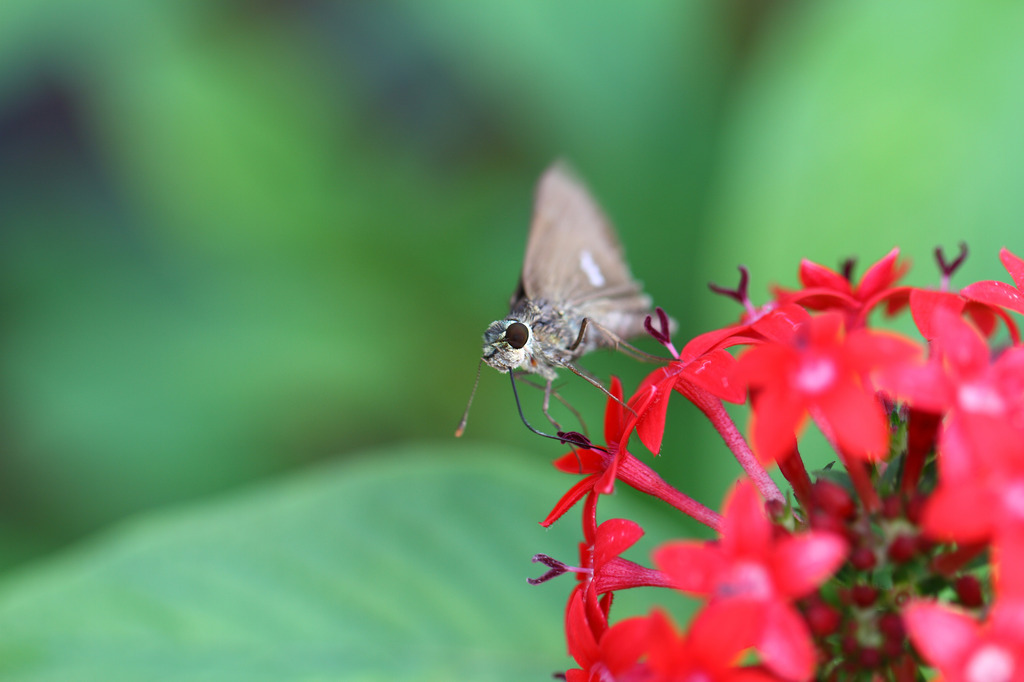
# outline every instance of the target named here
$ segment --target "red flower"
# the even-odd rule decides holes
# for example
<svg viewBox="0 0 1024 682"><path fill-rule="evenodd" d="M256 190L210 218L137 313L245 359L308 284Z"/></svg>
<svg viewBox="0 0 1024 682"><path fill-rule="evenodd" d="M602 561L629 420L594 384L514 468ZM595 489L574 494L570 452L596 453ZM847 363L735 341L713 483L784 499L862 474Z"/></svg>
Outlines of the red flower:
<svg viewBox="0 0 1024 682"><path fill-rule="evenodd" d="M566 613L566 634L570 653L582 669L567 673L569 680L604 680L610 674L616 679L629 679L617 676L632 667L643 649L636 644L642 642L646 631L636 619L624 621L609 629L607 617L611 602L611 591L642 586L668 587L668 579L658 571L641 566L618 556L639 540L644 532L638 524L624 519L610 519L596 527L596 494L592 494L585 508L583 523L586 542L580 543L580 568L569 568L545 557L539 560L554 568L543 580L571 569L578 574L579 582L571 594Z"/></svg>
<svg viewBox="0 0 1024 682"><path fill-rule="evenodd" d="M675 542L664 545L655 552L653 560L679 590L709 598L711 608L727 603L736 619L730 627L743 627L746 620L756 624L753 644L757 647L769 669L789 679L807 679L813 670L815 659L808 628L791 602L809 594L837 569L847 554L847 544L838 536L827 532L813 531L798 535L776 536L752 484L743 480L726 501L721 539L718 543Z"/></svg>
<svg viewBox="0 0 1024 682"><path fill-rule="evenodd" d="M589 553L592 571L590 576L581 575L581 579L590 585L597 595L632 587L649 586L666 586L670 582L659 572L642 566L619 556L641 538L643 534L642 528L634 522L624 519L610 519L597 526L595 540Z"/></svg>
<svg viewBox="0 0 1024 682"><path fill-rule="evenodd" d="M984 336L960 317L955 306L941 305L930 310L927 325L932 334L931 355L928 364L892 366L881 373L880 382L890 391L911 403L915 408L936 413L951 412L952 427L956 428L964 420L977 416L1009 419L1020 427L1024 427L1024 347L1011 347L994 362Z"/></svg>
<svg viewBox="0 0 1024 682"><path fill-rule="evenodd" d="M907 339L889 333L858 329L844 335L841 315L824 313L799 326L785 343L762 344L748 351L739 359L738 378L746 382L752 391L753 415L753 443L762 461L776 460L790 453L793 438L812 413L826 434L834 438L843 455L864 458L878 458L887 453L889 435L886 417L869 380L873 372L907 360L918 354L919 348Z"/></svg>
<svg viewBox="0 0 1024 682"><path fill-rule="evenodd" d="M1004 538L1018 536L1024 529L1024 432L1001 418L975 417L966 425L948 430L943 436L939 460L939 484L930 498L922 520L922 527L929 536L968 543L994 539L999 543Z"/></svg>
<svg viewBox="0 0 1024 682"><path fill-rule="evenodd" d="M1015 287L999 281L983 281L972 284L962 290L962 294L969 299L991 305L1000 306L1024 314L1024 261L1005 248L1000 250L1000 259L1014 281Z"/></svg>
<svg viewBox="0 0 1024 682"><path fill-rule="evenodd" d="M641 617L626 619L609 628L605 627L595 629L589 619L582 593L575 589L571 595L566 619L569 653L581 668L566 671L566 682L600 682L604 680L646 680L650 678L640 676L643 671L638 661L646 649L650 626L647 619Z"/></svg>
<svg viewBox="0 0 1024 682"><path fill-rule="evenodd" d="M895 248L883 258L868 268L857 285L853 285L847 277L824 266L805 259L801 261L799 276L803 290L790 292L780 289L776 289L776 297L780 303L797 303L812 310L840 310L846 313L846 320L849 328L857 328L863 325L867 315L878 304L886 301L889 314L893 313L906 304L909 287L896 287L892 286L907 272L909 265L905 262L898 262L899 249Z"/></svg>
<svg viewBox="0 0 1024 682"><path fill-rule="evenodd" d="M606 448L593 448L573 450L555 461L553 466L569 474L587 474L587 476L572 487L562 498L541 525L548 527L577 502L592 491L602 494L610 494L613 490L619 467L624 458L632 457L625 448L637 420L636 414L628 412L622 405L623 394L621 384L617 377L613 377L605 412L604 429Z"/></svg>
<svg viewBox="0 0 1024 682"><path fill-rule="evenodd" d="M910 294L910 308L913 319L921 334L927 340L933 340L939 333L934 324L936 311L943 309L954 314L968 316L985 337L990 337L997 327L997 318L1003 319L1012 337L1018 341L1018 332L1015 324L1008 314L1000 308L969 300L958 294L949 292L915 289Z"/></svg>
<svg viewBox="0 0 1024 682"><path fill-rule="evenodd" d="M674 682L682 680L699 680L703 682L773 682L779 679L761 669L738 666L741 656L748 647L751 636L750 619L744 619L739 610L721 609L705 609L694 619L685 635L678 635L669 618L660 611L653 612L649 619L648 634L648 677L642 678L651 682Z"/></svg>
<svg viewBox="0 0 1024 682"><path fill-rule="evenodd" d="M965 613L930 601L920 600L909 603L903 615L911 641L926 661L939 670L945 682L1016 682L1024 678L1024 625L1021 621L1024 603L1017 601L997 601L987 623L981 624Z"/></svg>
<svg viewBox="0 0 1024 682"><path fill-rule="evenodd" d="M673 390L685 396L706 414L721 432L720 425L715 413L720 406L719 399L734 403L742 403L744 399L744 386L734 380L736 360L723 349L740 344L756 344L778 339L789 334L793 328L810 317L800 306L790 305L768 311L749 322L707 332L693 339L684 347L677 360L655 370L646 377L629 403L639 416L635 428L641 441L652 453L659 454L665 426L668 402ZM650 396L643 405L638 404L645 396Z"/></svg>
<svg viewBox="0 0 1024 682"><path fill-rule="evenodd" d="M613 377L610 389L612 395L606 404L605 427L606 449L590 448L569 452L554 462L555 467L566 473L587 475L564 494L540 525L548 528L580 500L590 494L611 494L616 478L640 491L661 499L712 528L717 528L720 521L718 514L693 500L665 482L660 476L628 452L626 446L639 417L655 395L651 389L644 394L638 393L630 402L631 412L622 405L622 389L619 380Z"/></svg>

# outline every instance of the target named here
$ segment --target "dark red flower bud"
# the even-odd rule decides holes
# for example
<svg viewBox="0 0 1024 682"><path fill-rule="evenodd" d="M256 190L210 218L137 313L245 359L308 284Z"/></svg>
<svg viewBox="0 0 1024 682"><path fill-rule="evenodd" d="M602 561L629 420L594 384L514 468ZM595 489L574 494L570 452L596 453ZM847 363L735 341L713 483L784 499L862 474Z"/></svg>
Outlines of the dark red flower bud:
<svg viewBox="0 0 1024 682"><path fill-rule="evenodd" d="M868 547L862 545L854 548L849 557L850 563L857 569L863 571L868 571L873 569L877 564L877 558L875 552Z"/></svg>
<svg viewBox="0 0 1024 682"><path fill-rule="evenodd" d="M903 515L903 504L902 500L899 496L893 495L884 499L882 505L882 513L883 517L889 520L893 520L899 518Z"/></svg>
<svg viewBox="0 0 1024 682"><path fill-rule="evenodd" d="M848 519L855 511L855 506L852 497L843 487L826 479L820 479L813 485L813 495L814 503L825 512L840 519Z"/></svg>
<svg viewBox="0 0 1024 682"><path fill-rule="evenodd" d="M905 640L894 640L886 640L881 647L881 651L884 657L890 660L896 659L903 655L906 651Z"/></svg>
<svg viewBox="0 0 1024 682"><path fill-rule="evenodd" d="M841 619L841 615L839 611L824 602L818 601L807 608L804 615L810 629L814 635L821 637L833 634L838 628Z"/></svg>
<svg viewBox="0 0 1024 682"><path fill-rule="evenodd" d="M811 527L815 530L826 531L845 536L847 535L848 530L841 519L820 509L816 509L811 512L809 521Z"/></svg>
<svg viewBox="0 0 1024 682"><path fill-rule="evenodd" d="M896 563L903 563L913 558L918 548L916 536L904 534L896 537L890 545L887 553L889 558Z"/></svg>
<svg viewBox="0 0 1024 682"><path fill-rule="evenodd" d="M844 653L848 656L854 655L858 652L860 645L855 635L847 634L842 637L841 643L841 647Z"/></svg>
<svg viewBox="0 0 1024 682"><path fill-rule="evenodd" d="M878 593L877 589L872 586L866 585L857 585L852 588L851 595L853 602L858 606L864 608L873 605L877 599Z"/></svg>
<svg viewBox="0 0 1024 682"><path fill-rule="evenodd" d="M880 632L885 635L887 639L894 640L899 640L901 645L906 636L905 626L899 614L890 612L882 615L878 621L878 627Z"/></svg>
<svg viewBox="0 0 1024 682"><path fill-rule="evenodd" d="M878 648L872 647L863 647L858 654L859 660L862 667L868 669L873 669L879 666L882 660L882 656Z"/></svg>
<svg viewBox="0 0 1024 682"><path fill-rule="evenodd" d="M977 608L983 605L984 599L981 583L975 576L969 575L959 576L955 582L954 586L959 602L964 606L968 608Z"/></svg>
<svg viewBox="0 0 1024 682"><path fill-rule="evenodd" d="M917 539L917 549L920 554L929 554L934 550L937 545L936 541L921 534Z"/></svg>
<svg viewBox="0 0 1024 682"><path fill-rule="evenodd" d="M906 508L906 519L915 525L920 525L924 507L929 496L919 493L913 496L908 502Z"/></svg>

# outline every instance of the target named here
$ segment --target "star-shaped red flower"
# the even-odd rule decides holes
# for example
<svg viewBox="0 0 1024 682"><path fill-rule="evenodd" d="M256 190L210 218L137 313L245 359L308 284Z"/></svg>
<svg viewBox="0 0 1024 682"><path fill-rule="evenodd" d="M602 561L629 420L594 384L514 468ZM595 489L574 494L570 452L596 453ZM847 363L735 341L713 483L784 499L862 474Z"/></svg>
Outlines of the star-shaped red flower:
<svg viewBox="0 0 1024 682"><path fill-rule="evenodd" d="M801 261L799 276L803 289L796 291L776 290L776 297L780 303L797 303L812 310L839 310L845 313L850 328L861 327L868 313L883 301L887 304L887 310L891 315L906 304L910 287L894 287L895 283L905 274L909 267L906 261L899 262L899 249L895 248L866 270L859 283L853 284L847 277L824 266L805 259Z"/></svg>
<svg viewBox="0 0 1024 682"><path fill-rule="evenodd" d="M939 414L950 413L949 427L955 430L976 417L1006 419L1024 429L1024 347L1016 346L1007 349L994 362L984 335L961 317L956 306L941 305L930 310L927 325L932 335L930 360L922 365L908 363L889 367L880 373L879 381L886 389L917 408Z"/></svg>
<svg viewBox="0 0 1024 682"><path fill-rule="evenodd" d="M1024 610L1024 602L1017 600L997 600L987 622L979 623L966 613L929 601L920 600L910 603L902 615L911 640L924 659L941 673L940 682L1018 682L1024 678L1024 624L1020 615Z"/></svg>
<svg viewBox="0 0 1024 682"><path fill-rule="evenodd" d="M676 682L680 680L691 680L705 682L777 682L779 678L762 669L738 665L744 652L748 647L753 633L750 620L744 618L743 609L704 609L695 617L684 635L677 634L668 616L660 611L653 612L649 618L648 633L647 677L637 679L653 682Z"/></svg>
<svg viewBox="0 0 1024 682"><path fill-rule="evenodd" d="M1004 247L1000 252L1000 259L1014 281L1015 287L1000 281L983 281L972 284L962 290L962 295L969 299L992 305L1000 306L1016 312L1024 314L1024 261Z"/></svg>
<svg viewBox="0 0 1024 682"><path fill-rule="evenodd" d="M967 543L995 540L999 546L1005 538L1016 537L1024 533L1024 431L1000 418L975 417L969 423L947 431L943 438L939 460L939 483L926 506L922 522L923 530L933 537Z"/></svg>
<svg viewBox="0 0 1024 682"><path fill-rule="evenodd" d="M847 554L847 543L837 535L819 530L796 535L777 534L765 515L763 506L752 484L742 480L725 503L722 535L719 543L675 542L664 545L655 552L653 560L679 590L709 598L709 609L724 604L735 610L739 604L743 609L733 612L741 620L754 619L756 626L753 644L760 652L766 665L776 673L788 679L801 680L809 677L816 663L808 627L791 602L811 593L841 565Z"/></svg>
<svg viewBox="0 0 1024 682"><path fill-rule="evenodd" d="M638 392L630 402L630 410L623 406L621 382L613 376L604 422L606 447L581 449L567 453L554 462L555 467L566 473L585 475L565 493L541 524L546 528L555 522L580 500L591 494L611 494L615 481L619 480L642 492L661 499L709 526L717 529L720 518L716 513L691 499L664 481L659 475L628 452L627 444L640 416L644 414L655 395L653 388Z"/></svg>
<svg viewBox="0 0 1024 682"><path fill-rule="evenodd" d="M876 397L871 377L874 372L916 357L919 353L919 347L907 339L890 333L858 328L845 334L842 316L836 313L823 313L798 326L786 342L766 343L748 350L739 360L737 379L746 382L753 395L753 444L762 461L777 460L790 454L794 434L801 430L809 415L813 415L823 430L834 439L844 455L867 459L878 458L887 453L889 432L885 413Z"/></svg>
<svg viewBox="0 0 1024 682"><path fill-rule="evenodd" d="M580 667L566 671L566 682L588 682L607 679L628 679L627 674L640 668L639 661L647 646L648 633L650 628L648 619L640 617L626 619L610 627L604 621L601 628L594 628L589 617L582 590L573 590L567 612L566 625L569 653Z"/></svg>

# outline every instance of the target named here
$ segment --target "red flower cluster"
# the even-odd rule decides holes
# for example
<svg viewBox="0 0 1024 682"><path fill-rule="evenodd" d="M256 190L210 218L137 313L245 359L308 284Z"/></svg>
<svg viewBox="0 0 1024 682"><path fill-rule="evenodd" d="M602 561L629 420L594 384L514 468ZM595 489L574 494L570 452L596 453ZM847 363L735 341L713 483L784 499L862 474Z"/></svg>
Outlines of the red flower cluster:
<svg viewBox="0 0 1024 682"><path fill-rule="evenodd" d="M747 297L745 270L739 289L726 293L744 303L746 313L738 324L698 336L676 352L664 312L647 330L670 351L673 359L650 374L626 401L619 380L613 380L605 417L605 446L580 447L554 462L565 473L581 476L542 523L549 526L583 499L583 536L578 567L538 554L550 571L534 583L571 571L579 578L567 605L565 627L569 652L578 666L563 674L571 682L703 680L915 680L930 665L947 681L1000 682L1024 679L1024 346L1010 312L1024 313L1024 261L1004 249L999 256L1016 285L987 280L950 292L949 279L966 254L950 264L937 252L943 278L940 291L896 285L907 269L895 249L853 283L847 266L841 274L805 260L800 266L800 290L776 290L773 301L757 309ZM705 414L746 473L727 498L721 515L679 492L627 449L633 433L654 455L660 452L672 392L681 393ZM716 541L671 541L655 550L650 568L619 556L643 536L641 526L626 518L597 522L597 505L618 481L656 497L718 532ZM664 610L612 623L613 593L640 585L678 590L701 600L698 612L682 633ZM799 435L810 421L822 431L842 466L810 474L798 450ZM891 317L908 310L924 342L875 327L870 319ZM750 404L749 443L724 408L723 401ZM776 463L793 491L784 496L765 469Z"/></svg>

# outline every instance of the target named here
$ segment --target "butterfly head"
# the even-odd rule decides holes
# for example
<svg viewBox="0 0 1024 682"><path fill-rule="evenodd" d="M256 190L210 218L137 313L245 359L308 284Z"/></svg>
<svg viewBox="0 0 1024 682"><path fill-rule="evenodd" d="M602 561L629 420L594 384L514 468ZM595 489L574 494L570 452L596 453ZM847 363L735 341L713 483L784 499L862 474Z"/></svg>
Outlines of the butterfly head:
<svg viewBox="0 0 1024 682"><path fill-rule="evenodd" d="M513 319L504 319L492 323L485 332L483 338L483 361L503 373L524 365L532 355L533 335L529 325Z"/></svg>

